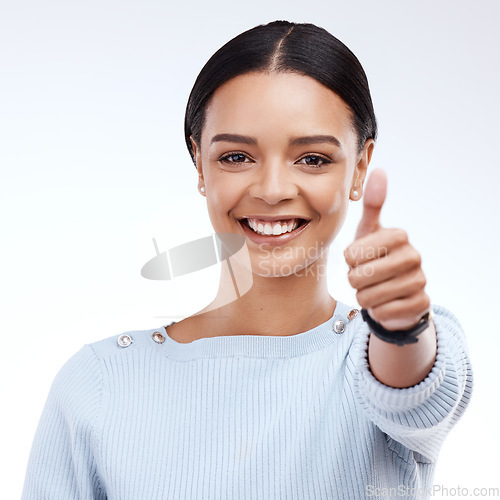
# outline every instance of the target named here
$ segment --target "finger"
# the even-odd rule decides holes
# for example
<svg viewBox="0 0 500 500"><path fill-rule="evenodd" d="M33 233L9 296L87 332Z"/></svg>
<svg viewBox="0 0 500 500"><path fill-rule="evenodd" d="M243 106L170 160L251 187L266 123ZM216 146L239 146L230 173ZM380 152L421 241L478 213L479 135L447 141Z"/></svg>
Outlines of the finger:
<svg viewBox="0 0 500 500"><path fill-rule="evenodd" d="M380 283L360 289L356 294L356 298L359 305L365 309L376 307L392 300L401 299L415 294L424 290L426 285L426 278L421 268L417 267L407 272Z"/></svg>
<svg viewBox="0 0 500 500"><path fill-rule="evenodd" d="M380 229L380 213L386 197L387 189L387 177L384 170L377 168L370 175L367 181L363 198L363 210L362 217L358 225L355 237L356 240L370 233Z"/></svg>
<svg viewBox="0 0 500 500"><path fill-rule="evenodd" d="M430 297L425 293L419 293L402 299L398 299L372 308L368 308L367 311L371 318L378 322L385 328L389 330L408 329L418 324L421 318L430 308Z"/></svg>
<svg viewBox="0 0 500 500"><path fill-rule="evenodd" d="M410 246L394 250L389 257L370 261L351 268L348 272L348 280L352 287L359 290L393 278L421 266L421 258L420 254L417 250Z"/></svg>
<svg viewBox="0 0 500 500"><path fill-rule="evenodd" d="M353 267L369 261L384 257L399 247L408 243L408 235L405 230L398 228L380 228L377 232L368 234L362 238L351 243L344 251L344 256L348 265Z"/></svg>

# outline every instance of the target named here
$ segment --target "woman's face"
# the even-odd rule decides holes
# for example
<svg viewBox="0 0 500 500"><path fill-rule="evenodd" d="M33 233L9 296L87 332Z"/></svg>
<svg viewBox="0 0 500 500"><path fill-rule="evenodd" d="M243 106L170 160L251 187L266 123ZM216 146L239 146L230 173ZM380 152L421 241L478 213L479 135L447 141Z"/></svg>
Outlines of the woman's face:
<svg viewBox="0 0 500 500"><path fill-rule="evenodd" d="M207 107L205 123L201 136L201 148L193 142L199 176L199 187L204 186L210 219L216 233L235 233L244 235L254 273L263 276L281 276L299 272L317 260L327 249L341 228L346 216L350 194L357 189L359 201L374 142L368 140L362 153L357 151L357 138L347 106L336 94L312 78L294 73L259 73L236 76L217 89Z"/></svg>

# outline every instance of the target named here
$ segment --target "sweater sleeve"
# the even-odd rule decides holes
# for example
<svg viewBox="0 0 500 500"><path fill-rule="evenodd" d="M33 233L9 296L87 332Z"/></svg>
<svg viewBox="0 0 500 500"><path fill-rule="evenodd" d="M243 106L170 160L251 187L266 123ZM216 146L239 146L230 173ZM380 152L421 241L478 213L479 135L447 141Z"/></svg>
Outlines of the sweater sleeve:
<svg viewBox="0 0 500 500"><path fill-rule="evenodd" d="M357 399L375 425L379 427L392 440L421 455L417 460L432 462L436 461L442 444L449 431L463 414L469 402L473 384L473 376L463 329L455 315L444 306L432 305L437 336L437 353L435 363L427 377L417 385L407 388L395 388L384 385L374 377L370 370L368 360L368 343L369 333L367 325L357 342L354 372L354 390Z"/></svg>
<svg viewBox="0 0 500 500"><path fill-rule="evenodd" d="M37 428L29 457L22 496L22 500L64 500L105 499L106 495L100 483L94 458L95 440L93 429L100 408L102 392L102 379L99 363L91 346L85 345L64 364L54 379Z"/></svg>

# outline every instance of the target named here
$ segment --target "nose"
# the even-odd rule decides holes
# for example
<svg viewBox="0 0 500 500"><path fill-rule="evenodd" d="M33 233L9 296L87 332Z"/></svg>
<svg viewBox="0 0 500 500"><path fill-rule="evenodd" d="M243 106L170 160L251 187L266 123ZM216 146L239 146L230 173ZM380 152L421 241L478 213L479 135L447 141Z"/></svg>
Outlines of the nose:
<svg viewBox="0 0 500 500"><path fill-rule="evenodd" d="M255 171L255 179L249 189L249 193L252 197L260 199L271 205L277 204L283 200L289 200L295 198L298 194L299 190L297 185L293 178L293 176L285 162L281 161L275 161L263 163Z"/></svg>

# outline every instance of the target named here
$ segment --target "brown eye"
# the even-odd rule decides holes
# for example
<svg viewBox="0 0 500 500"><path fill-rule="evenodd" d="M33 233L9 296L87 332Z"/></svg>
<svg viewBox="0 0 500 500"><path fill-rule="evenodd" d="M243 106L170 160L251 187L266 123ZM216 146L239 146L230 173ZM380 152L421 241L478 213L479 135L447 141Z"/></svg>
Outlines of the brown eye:
<svg viewBox="0 0 500 500"><path fill-rule="evenodd" d="M319 167L325 164L328 164L332 162L330 160L318 155L308 155L304 157L298 162L314 167Z"/></svg>
<svg viewBox="0 0 500 500"><path fill-rule="evenodd" d="M234 164L237 163L245 163L245 159L248 159L247 156L241 153L230 153L228 154L223 156L218 160L224 163Z"/></svg>

